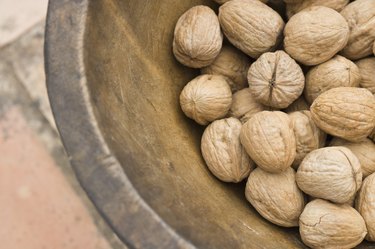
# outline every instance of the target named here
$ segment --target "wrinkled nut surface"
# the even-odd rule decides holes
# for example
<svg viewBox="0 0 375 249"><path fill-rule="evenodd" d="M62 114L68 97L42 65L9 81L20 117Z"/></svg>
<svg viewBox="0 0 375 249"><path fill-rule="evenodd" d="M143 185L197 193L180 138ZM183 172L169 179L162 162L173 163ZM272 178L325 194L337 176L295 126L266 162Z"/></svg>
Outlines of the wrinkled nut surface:
<svg viewBox="0 0 375 249"><path fill-rule="evenodd" d="M222 76L216 75L201 75L192 80L185 86L180 95L180 104L185 115L194 120L201 125L205 125L213 121L224 117L230 109L232 100L232 94L228 82L227 84L228 79Z"/></svg>
<svg viewBox="0 0 375 249"><path fill-rule="evenodd" d="M199 68L207 66L212 63L221 50L223 40L223 36L220 29L220 25L217 16L213 10L206 6L195 6L188 10L179 18L174 31L173 52L177 60L184 65L193 68Z"/></svg>
<svg viewBox="0 0 375 249"><path fill-rule="evenodd" d="M226 182L239 182L248 176L250 172L254 167L254 164L249 157L240 142L240 138L239 138L242 125L240 121L234 118L228 118L226 119L218 120L211 123L204 131L201 142L201 149L203 157L210 171L219 179Z"/></svg>
<svg viewBox="0 0 375 249"><path fill-rule="evenodd" d="M223 4L231 0L213 0L219 4ZM269 0L258 0L264 3L265 3Z"/></svg>
<svg viewBox="0 0 375 249"><path fill-rule="evenodd" d="M223 46L221 51L212 64L206 67L201 69L201 74L208 74L221 75L225 76L229 78L233 84L231 86L232 92L235 92L244 88L248 86L247 79L247 73L251 63L250 59L244 54L242 52L231 46Z"/></svg>
<svg viewBox="0 0 375 249"><path fill-rule="evenodd" d="M285 109L284 108L284 112L289 113L297 111L309 110L310 106L306 101L304 97L302 96L301 95L298 99L291 104Z"/></svg>
<svg viewBox="0 0 375 249"><path fill-rule="evenodd" d="M299 187L305 193L314 197L329 200L336 203L346 203L354 196L361 185L362 179L361 165L357 157L348 149L344 147L325 147L313 151L306 155L299 167L296 176L296 180Z"/></svg>
<svg viewBox="0 0 375 249"><path fill-rule="evenodd" d="M313 120L322 130L331 135L343 138L347 140L355 142L360 141L367 137L375 127L375 98L368 89L345 87L340 87L338 88L331 89L321 94L313 103L310 108Z"/></svg>
<svg viewBox="0 0 375 249"><path fill-rule="evenodd" d="M317 199L305 205L306 206L300 217L299 228L302 240L306 245L312 248L341 249L349 249L353 248L362 242L367 232L364 220L358 212L352 207L348 205L344 205L334 204L324 200Z"/></svg>
<svg viewBox="0 0 375 249"><path fill-rule="evenodd" d="M287 53L296 60L306 65L316 65L325 62L331 58L346 45L349 37L349 28L347 22L339 13L332 9L321 6L315 6L303 10L292 17L286 25L284 31L284 46Z"/></svg>
<svg viewBox="0 0 375 249"><path fill-rule="evenodd" d="M348 5L341 11L341 15L346 19L349 25L350 29L350 34L348 43L342 51L342 54L346 57L354 60L366 57L372 53L372 47L375 40L375 1L371 0L356 0Z"/></svg>
<svg viewBox="0 0 375 249"><path fill-rule="evenodd" d="M306 100L311 104L321 93L333 88L340 87L358 87L361 80L360 72L357 66L351 61L341 56L337 55L326 62L323 63L314 67L307 73L306 78L306 83L304 91L304 95Z"/></svg>
<svg viewBox="0 0 375 249"><path fill-rule="evenodd" d="M219 19L223 32L231 43L246 54L253 58L258 58L263 53L275 49L282 39L282 31L284 27L284 22L278 13L266 5L257 0L232 0L222 5L219 9Z"/></svg>
<svg viewBox="0 0 375 249"><path fill-rule="evenodd" d="M375 57L372 57L368 58L362 59L354 63L358 66L360 72L361 78L360 86L367 89L373 94L375 94L375 79L374 75L375 69Z"/></svg>
<svg viewBox="0 0 375 249"><path fill-rule="evenodd" d="M266 108L262 104L258 103L252 95L249 90L249 88L245 88L233 94L232 100L232 104L229 112L229 116L234 117L241 120L242 124L248 121L254 114L265 110Z"/></svg>
<svg viewBox="0 0 375 249"><path fill-rule="evenodd" d="M287 4L286 9L287 17L290 18L295 14L301 11L306 8L314 6L323 6L328 7L335 10L339 12L349 3L349 0L304 0L296 3Z"/></svg>
<svg viewBox="0 0 375 249"><path fill-rule="evenodd" d="M355 143L339 138L335 138L330 142L330 146L343 146L351 150L353 153L359 160L361 167L363 177L366 177L371 174L375 172L375 145L371 140L367 138L359 142Z"/></svg>
<svg viewBox="0 0 375 249"><path fill-rule="evenodd" d="M305 83L305 78L301 67L287 54L283 51L278 51L265 53L258 58L250 67L248 74L249 89L257 101L265 105L276 108L286 108L302 94Z"/></svg>
<svg viewBox="0 0 375 249"><path fill-rule="evenodd" d="M241 142L250 156L259 167L268 172L275 173L283 171L290 167L295 158L296 152L296 144L292 124L287 114L279 111L269 112L271 111L263 111L258 113L257 113L243 125L240 136Z"/></svg>
<svg viewBox="0 0 375 249"><path fill-rule="evenodd" d="M322 147L325 145L326 135L322 130L320 130L312 120L310 111L299 111L288 114L292 123L296 141L296 156L292 166L297 169L304 158L307 154L314 150Z"/></svg>
<svg viewBox="0 0 375 249"><path fill-rule="evenodd" d="M277 225L285 227L297 227L299 222L299 217L303 210L305 203L304 196L301 190L297 186L295 180L295 171L291 168L288 169L278 174L269 173L257 167L250 175L247 182L245 193L247 199L258 212L267 220Z"/></svg>
<svg viewBox="0 0 375 249"><path fill-rule="evenodd" d="M374 129L369 136L370 139L374 142L375 142L375 129Z"/></svg>
<svg viewBox="0 0 375 249"><path fill-rule="evenodd" d="M372 174L365 179L357 197L356 202L356 208L360 214L361 214L365 221L367 227L368 233L366 237L366 240L373 241L375 241L375 174Z"/></svg>

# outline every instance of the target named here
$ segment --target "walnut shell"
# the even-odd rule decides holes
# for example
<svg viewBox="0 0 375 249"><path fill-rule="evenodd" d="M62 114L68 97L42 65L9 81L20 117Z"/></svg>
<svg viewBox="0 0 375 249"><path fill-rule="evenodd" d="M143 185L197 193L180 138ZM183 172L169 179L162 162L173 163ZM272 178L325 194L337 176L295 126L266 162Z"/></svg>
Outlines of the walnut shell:
<svg viewBox="0 0 375 249"><path fill-rule="evenodd" d="M301 67L287 54L283 51L279 50L280 51L265 53L258 58L250 67L248 74L249 89L257 101L265 105L275 108L286 108L302 94L305 83L305 78Z"/></svg>
<svg viewBox="0 0 375 249"><path fill-rule="evenodd" d="M247 152L257 165L264 170L273 173L280 172L290 167L295 158L296 152L296 144L292 124L287 114L279 111L269 112L271 111L263 111L253 115L253 117L244 124L241 131L240 137L242 145L244 146Z"/></svg>
<svg viewBox="0 0 375 249"><path fill-rule="evenodd" d="M297 183L300 189L307 194L315 197L325 199L337 203L346 203L354 196L361 185L362 181L362 175L360 163L356 156L348 149L344 147L325 147L313 151L306 155L299 167L296 176Z"/></svg>
<svg viewBox="0 0 375 249"><path fill-rule="evenodd" d="M263 53L275 49L282 39L282 31L284 27L284 22L278 13L271 8L257 0L232 0L222 5L219 9L219 19L223 32L231 43L248 55L253 58L258 58Z"/></svg>
<svg viewBox="0 0 375 249"><path fill-rule="evenodd" d="M303 242L308 246L312 248L338 249L348 249L353 248L362 242L367 232L366 226L364 221L360 214L351 206L344 204L334 204L324 200L317 199L305 205L306 206L300 217L299 226L300 234Z"/></svg>
<svg viewBox="0 0 375 249"><path fill-rule="evenodd" d="M247 199L258 212L267 220L277 225L285 227L298 227L299 217L302 212L305 205L304 196L302 192L297 186L295 180L295 171L291 168L288 169L278 174L269 173L257 167L249 176L246 186L245 194Z"/></svg>
<svg viewBox="0 0 375 249"><path fill-rule="evenodd" d="M287 53L296 60L306 65L316 65L325 62L331 58L346 45L349 37L349 28L347 23L343 17L339 13L332 9L322 6L316 6L307 8L293 16L286 25L284 31L284 46Z"/></svg>
<svg viewBox="0 0 375 249"><path fill-rule="evenodd" d="M334 136L340 137L353 142L359 141L367 137L375 127L375 98L370 91L360 88L341 87L337 88L331 89L323 93L315 100L310 108L314 122L325 132Z"/></svg>
<svg viewBox="0 0 375 249"><path fill-rule="evenodd" d="M198 123L202 125L205 125L213 121L224 117L230 109L232 100L232 94L228 83L228 79L222 76L216 75L201 75L192 80L185 86L180 95L180 104L182 109L186 116L193 119Z"/></svg>
<svg viewBox="0 0 375 249"><path fill-rule="evenodd" d="M221 51L212 64L207 67L201 69L201 74L210 74L221 75L225 76L229 78L233 84L231 86L232 92L235 92L244 88L248 86L247 79L247 73L251 63L251 60L244 54L242 52L231 46L223 46Z"/></svg>
<svg viewBox="0 0 375 249"><path fill-rule="evenodd" d="M287 17L290 18L295 14L306 8L314 6L323 6L328 7L335 10L339 12L349 3L349 0L304 0L296 3L293 3L287 4L286 9Z"/></svg>
<svg viewBox="0 0 375 249"><path fill-rule="evenodd" d="M371 0L356 0L348 5L341 11L341 15L346 19L348 24L350 28L350 34L349 39L347 44L341 52L344 56L350 59L356 60L357 59L363 58L371 54L372 54L372 47L375 40L375 1Z"/></svg>
<svg viewBox="0 0 375 249"><path fill-rule="evenodd" d="M375 142L375 127L374 129L369 136L370 139L374 142Z"/></svg>
<svg viewBox="0 0 375 249"><path fill-rule="evenodd" d="M203 157L210 171L219 179L226 182L240 182L249 175L250 171L254 168L254 164L247 154L240 142L240 138L239 138L242 126L241 122L235 118L228 118L226 119L218 120L211 123L204 131L201 142L201 149Z"/></svg>
<svg viewBox="0 0 375 249"><path fill-rule="evenodd" d="M368 233L365 240L371 241L375 241L375 172L365 179L357 197L356 202L356 208L361 215L363 217L367 227Z"/></svg>
<svg viewBox="0 0 375 249"><path fill-rule="evenodd" d="M361 167L363 177L366 177L371 174L375 172L375 145L371 140L367 138L357 143L350 142L340 138L333 138L331 142L330 141L330 146L343 146L351 150L356 156L359 160Z"/></svg>
<svg viewBox="0 0 375 249"><path fill-rule="evenodd" d="M229 112L229 116L234 117L240 119L242 123L244 123L248 121L254 114L265 110L267 108L266 107L259 103L255 101L254 97L252 95L249 90L249 88L245 88L233 94L232 100L232 104Z"/></svg>
<svg viewBox="0 0 375 249"><path fill-rule="evenodd" d="M374 75L375 69L375 57L372 57L368 58L362 59L354 63L358 66L360 72L361 78L360 86L367 89L373 94L375 94L375 79Z"/></svg>
<svg viewBox="0 0 375 249"><path fill-rule="evenodd" d="M217 17L214 11L208 7L200 5L193 7L184 13L178 20L174 31L173 52L177 60L184 65L194 68L199 68L207 66L212 63L221 50L223 40L223 36L220 29L220 25Z"/></svg>
<svg viewBox="0 0 375 249"><path fill-rule="evenodd" d="M219 4L223 4L231 0L213 0ZM258 0L264 3L268 2L268 0Z"/></svg>
<svg viewBox="0 0 375 249"><path fill-rule="evenodd" d="M325 145L326 135L322 130L320 130L312 120L310 111L299 111L288 114L293 125L293 128L296 140L296 156L292 166L297 169L304 158L307 154L314 150L322 147Z"/></svg>
<svg viewBox="0 0 375 249"><path fill-rule="evenodd" d="M287 113L289 113L297 111L309 110L310 108L309 104L308 104L303 96L301 96L291 104L285 109L283 110Z"/></svg>
<svg viewBox="0 0 375 249"><path fill-rule="evenodd" d="M326 62L325 62L310 69L306 76L306 83L304 91L304 95L306 100L311 104L321 93L333 88L340 87L358 87L361 80L360 72L357 66L351 61L342 56L336 55L336 56Z"/></svg>

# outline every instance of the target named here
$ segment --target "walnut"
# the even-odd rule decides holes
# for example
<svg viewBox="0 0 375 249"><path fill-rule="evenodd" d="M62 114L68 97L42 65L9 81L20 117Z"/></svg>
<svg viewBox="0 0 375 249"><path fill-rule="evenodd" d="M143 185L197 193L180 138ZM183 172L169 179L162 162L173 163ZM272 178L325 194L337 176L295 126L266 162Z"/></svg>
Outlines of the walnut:
<svg viewBox="0 0 375 249"><path fill-rule="evenodd" d="M370 139L374 142L375 142L375 127L374 129L369 136Z"/></svg>
<svg viewBox="0 0 375 249"><path fill-rule="evenodd" d="M358 66L360 73L362 79L360 83L360 86L367 89L373 94L375 94L375 79L374 75L375 69L375 57L372 57L368 58L362 59L354 63Z"/></svg>
<svg viewBox="0 0 375 249"><path fill-rule="evenodd" d="M349 25L350 29L350 34L348 43L342 51L342 54L346 57L354 60L366 57L372 53L372 47L375 40L375 0L356 0L348 5L341 11L341 15L346 19Z"/></svg>
<svg viewBox="0 0 375 249"><path fill-rule="evenodd" d="M287 113L289 113L297 111L309 110L310 107L303 96L300 96L298 99L291 104L285 109L283 110Z"/></svg>
<svg viewBox="0 0 375 249"><path fill-rule="evenodd" d="M297 186L295 180L295 171L291 168L288 169L278 174L269 173L257 167L250 175L247 182L245 193L247 199L252 205L264 218L277 225L285 227L298 227L299 217L303 210L305 203L304 196Z"/></svg>
<svg viewBox="0 0 375 249"><path fill-rule="evenodd" d="M179 19L174 30L173 51L177 60L184 65L194 68L199 68L207 66L212 63L221 50L223 39L218 19L214 11L206 6L195 6L184 13Z"/></svg>
<svg viewBox="0 0 375 249"><path fill-rule="evenodd" d="M219 4L223 4L231 0L213 0ZM268 2L268 0L258 0L264 3Z"/></svg>
<svg viewBox="0 0 375 249"><path fill-rule="evenodd" d="M306 155L299 167L296 176L296 180L299 187L302 191L309 195L339 203L346 203L354 196L361 185L362 181L362 175L360 163L357 157L348 149L344 147L325 147L313 151Z"/></svg>
<svg viewBox="0 0 375 249"><path fill-rule="evenodd" d="M253 58L258 58L263 53L275 49L282 39L282 31L284 27L284 22L278 13L266 5L257 0L232 0L222 5L219 9L219 19L223 32L231 43L248 55Z"/></svg>
<svg viewBox="0 0 375 249"><path fill-rule="evenodd" d="M248 176L250 172L254 167L254 164L245 151L240 142L240 133L242 126L241 122L235 118L228 118L226 119L218 120L211 123L204 131L201 142L201 149L203 157L210 171L219 179L226 182L239 182Z"/></svg>
<svg viewBox="0 0 375 249"><path fill-rule="evenodd" d="M293 125L294 132L296 140L296 156L292 166L297 169L304 158L307 154L314 150L322 147L325 145L326 135L322 130L320 130L312 120L310 111L298 111L289 114L289 116Z"/></svg>
<svg viewBox="0 0 375 249"><path fill-rule="evenodd" d="M340 11L349 3L349 0L304 0L296 3L292 3L288 4L286 9L287 17L290 18L295 14L306 8L314 6L323 6L331 8L339 12Z"/></svg>
<svg viewBox="0 0 375 249"><path fill-rule="evenodd" d="M375 145L371 140L367 138L357 143L350 142L340 138L335 138L330 142L330 146L343 146L351 150L356 156L359 160L361 166L362 172L363 177L366 177L371 174L375 172Z"/></svg>
<svg viewBox="0 0 375 249"><path fill-rule="evenodd" d="M356 208L363 217L367 227L368 233L365 240L371 241L375 241L375 172L365 179L357 197L356 202Z"/></svg>
<svg viewBox="0 0 375 249"><path fill-rule="evenodd" d="M244 88L248 86L247 79L247 73L251 63L250 59L244 54L242 52L231 46L223 46L221 51L212 64L207 67L201 69L201 74L210 74L221 75L225 76L229 78L233 84L231 86L232 92L235 92Z"/></svg>
<svg viewBox="0 0 375 249"><path fill-rule="evenodd" d="M316 65L325 62L331 58L346 45L349 37L349 28L347 22L339 13L332 9L321 6L315 6L303 10L292 17L286 25L284 31L284 46L287 53L296 60L306 65Z"/></svg>
<svg viewBox="0 0 375 249"><path fill-rule="evenodd" d="M353 248L362 242L367 232L365 222L359 213L351 206L344 204L334 204L324 200L317 199L305 205L306 206L300 217L299 226L300 224L300 232L302 240L306 245L312 248L331 248L348 249Z"/></svg>
<svg viewBox="0 0 375 249"><path fill-rule="evenodd" d="M201 75L192 80L185 86L180 95L180 104L182 109L186 116L193 119L198 123L202 125L205 125L212 121L222 118L226 115L230 108L232 100L232 94L228 83L228 79L222 76L216 75Z"/></svg>
<svg viewBox="0 0 375 249"><path fill-rule="evenodd" d="M241 132L240 137L242 145L244 146L247 152L257 165L264 170L273 173L280 172L290 167L295 158L296 152L296 144L292 124L287 114L279 111L269 112L271 111L263 111L253 115L243 126Z"/></svg>
<svg viewBox="0 0 375 249"><path fill-rule="evenodd" d="M314 122L325 132L334 136L340 137L353 142L359 141L367 137L375 127L375 99L371 92L362 88L340 87L331 89L323 93L315 100L310 108Z"/></svg>
<svg viewBox="0 0 375 249"><path fill-rule="evenodd" d="M351 61L341 56L337 55L326 62L323 63L314 67L307 73L306 78L306 85L304 91L304 95L306 100L311 104L321 93L333 88L340 87L358 87L361 80L360 72L357 66Z"/></svg>
<svg viewBox="0 0 375 249"><path fill-rule="evenodd" d="M229 116L234 117L240 119L242 123L244 123L248 121L254 114L262 111L266 109L266 107L259 103L255 101L254 97L250 94L249 88L245 88L233 94L232 100L232 104L229 112Z"/></svg>
<svg viewBox="0 0 375 249"><path fill-rule="evenodd" d="M258 58L250 67L248 74L249 89L257 101L265 105L275 108L286 108L301 95L304 88L305 78L301 67L287 54L283 51L278 51L265 53Z"/></svg>

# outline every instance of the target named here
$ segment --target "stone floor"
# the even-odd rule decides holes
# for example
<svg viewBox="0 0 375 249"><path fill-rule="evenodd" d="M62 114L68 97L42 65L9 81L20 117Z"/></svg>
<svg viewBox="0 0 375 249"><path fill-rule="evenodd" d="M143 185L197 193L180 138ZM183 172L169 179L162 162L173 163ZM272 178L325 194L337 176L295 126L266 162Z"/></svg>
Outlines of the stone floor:
<svg viewBox="0 0 375 249"><path fill-rule="evenodd" d="M45 17L47 6L47 0L0 0L0 205L0 219L2 223L0 227L1 248L10 249L126 249L98 214L84 192L79 185L75 177L60 141L49 105L45 84L43 50Z"/></svg>

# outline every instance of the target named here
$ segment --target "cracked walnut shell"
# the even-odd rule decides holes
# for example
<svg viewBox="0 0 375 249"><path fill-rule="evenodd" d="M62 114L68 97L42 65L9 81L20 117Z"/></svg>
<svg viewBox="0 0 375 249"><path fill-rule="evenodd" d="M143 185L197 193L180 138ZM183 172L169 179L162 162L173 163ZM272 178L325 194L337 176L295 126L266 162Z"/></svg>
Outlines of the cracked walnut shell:
<svg viewBox="0 0 375 249"><path fill-rule="evenodd" d="M347 22L339 13L332 9L321 6L315 6L303 10L292 17L286 25L284 31L284 46L287 53L296 60L306 65L316 65L325 62L331 58L346 45L349 37L349 28Z"/></svg>
<svg viewBox="0 0 375 249"><path fill-rule="evenodd" d="M282 31L284 27L284 21L277 12L263 3L257 0L232 0L222 5L219 9L219 21L225 35L232 44L246 54L253 58L258 58L263 53L275 49L282 39Z"/></svg>
<svg viewBox="0 0 375 249"><path fill-rule="evenodd" d="M310 108L314 122L324 131L329 134L354 142L360 141L369 136L375 126L375 98L368 89L348 87L337 87L329 90L321 94L313 103Z"/></svg>
<svg viewBox="0 0 375 249"><path fill-rule="evenodd" d="M177 60L184 65L193 68L201 68L207 66L212 63L222 48L223 36L220 29L220 25L217 17L214 11L208 7L203 5L193 7L184 13L178 20L174 31L173 52Z"/></svg>
<svg viewBox="0 0 375 249"><path fill-rule="evenodd" d="M210 171L219 179L226 182L239 182L248 176L250 172L254 167L254 164L247 154L240 142L240 138L239 138L242 125L240 121L234 118L228 118L226 119L218 120L211 123L204 131L201 142L201 149L203 157Z"/></svg>
<svg viewBox="0 0 375 249"><path fill-rule="evenodd" d="M299 228L302 240L306 245L312 248L341 249L350 249L360 244L363 240L367 232L364 220L358 212L352 207L346 204L334 204L324 200L316 199L307 204L300 217Z"/></svg>
<svg viewBox="0 0 375 249"><path fill-rule="evenodd" d="M264 218L277 225L285 227L298 227L299 217L303 210L305 203L303 192L297 187L295 180L295 171L291 168L288 169L278 174L269 173L257 167L253 172L251 172L246 185L245 195L247 199L252 205Z"/></svg>
<svg viewBox="0 0 375 249"><path fill-rule="evenodd" d="M258 103L252 95L249 90L249 88L245 88L233 94L232 99L232 104L229 112L229 116L234 117L241 120L242 124L248 121L254 114L265 110L266 108L262 104Z"/></svg>
<svg viewBox="0 0 375 249"><path fill-rule="evenodd" d="M306 155L299 167L296 176L296 181L300 189L305 193L314 197L329 200L336 203L346 203L354 196L360 187L362 182L362 175L360 163L358 159L348 148L342 147L327 147L315 150Z"/></svg>
<svg viewBox="0 0 375 249"><path fill-rule="evenodd" d="M283 51L279 50L280 51L265 53L258 58L250 67L248 74L249 89L257 101L267 106L275 108L286 108L302 94L305 83L305 78L301 68L290 56Z"/></svg>
<svg viewBox="0 0 375 249"><path fill-rule="evenodd" d="M283 171L290 167L295 158L296 152L296 143L294 134L292 124L287 114L279 111L264 111L257 113L243 125L240 136L241 142L250 156L259 167L268 172L275 173Z"/></svg>
<svg viewBox="0 0 375 249"><path fill-rule="evenodd" d="M365 221L367 227L368 233L366 237L366 240L371 241L375 241L375 173L373 173L365 179L357 197L356 202L356 208L360 214L361 214Z"/></svg>
<svg viewBox="0 0 375 249"><path fill-rule="evenodd" d="M180 95L180 104L182 109L186 116L195 120L198 124L205 125L213 121L224 117L230 109L232 100L232 94L228 83L228 79L222 76L216 75L201 75L192 80L185 86Z"/></svg>

